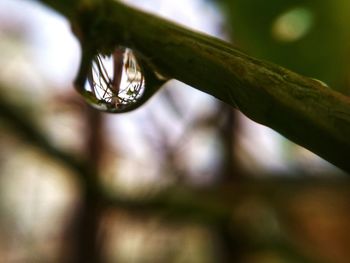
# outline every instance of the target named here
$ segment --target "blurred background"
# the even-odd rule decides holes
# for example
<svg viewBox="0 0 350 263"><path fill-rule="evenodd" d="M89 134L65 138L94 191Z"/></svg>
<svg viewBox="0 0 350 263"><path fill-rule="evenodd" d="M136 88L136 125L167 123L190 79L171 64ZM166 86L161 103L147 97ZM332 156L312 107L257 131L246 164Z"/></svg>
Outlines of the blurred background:
<svg viewBox="0 0 350 263"><path fill-rule="evenodd" d="M303 262L350 263L350 183L345 173L305 149L294 144L270 129L254 123L230 107L211 97L175 80L169 81L146 105L131 113L114 115L101 113L87 106L71 85L79 68L81 49L65 18L35 1L21 0L0 0L0 262L120 262L124 263L163 262L241 262L246 263ZM277 63L305 75L319 80L345 94L350 95L350 36L348 14L350 10L350 2L339 0L330 1L294 0L216 0L123 0L129 4L167 18L199 31L230 41L250 55Z"/></svg>

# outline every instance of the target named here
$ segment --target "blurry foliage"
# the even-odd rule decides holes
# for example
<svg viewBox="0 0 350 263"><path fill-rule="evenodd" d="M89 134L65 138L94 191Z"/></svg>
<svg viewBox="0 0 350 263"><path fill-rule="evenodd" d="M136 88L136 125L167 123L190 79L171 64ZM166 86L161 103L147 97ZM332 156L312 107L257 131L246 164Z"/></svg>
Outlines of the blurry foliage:
<svg viewBox="0 0 350 263"><path fill-rule="evenodd" d="M232 31L232 35L234 42L251 55L277 63L304 75L319 79L334 88L344 93L349 93L350 89L349 82L350 61L349 57L350 51L350 33L349 29L350 23L348 16L350 9L350 2L342 0L331 1L327 0L283 0L218 0L223 8Z"/></svg>

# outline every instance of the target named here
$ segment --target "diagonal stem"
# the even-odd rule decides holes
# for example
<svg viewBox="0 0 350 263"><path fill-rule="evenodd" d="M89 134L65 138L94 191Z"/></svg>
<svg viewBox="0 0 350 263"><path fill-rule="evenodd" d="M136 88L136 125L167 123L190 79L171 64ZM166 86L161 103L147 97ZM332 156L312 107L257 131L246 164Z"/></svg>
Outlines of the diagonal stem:
<svg viewBox="0 0 350 263"><path fill-rule="evenodd" d="M74 1L74 5L59 5L52 0L41 0L57 9L69 18L85 50L99 49L109 51L119 45L127 46L137 51L153 70L165 77L177 79L217 98L238 109L251 119L275 130L291 140L315 153L346 171L350 173L350 163L348 159L350 155L350 99L317 81L268 62L251 57L238 50L230 44L220 40L185 28L160 18L127 6L117 1L105 0L96 0L90 5L84 5L84 1Z"/></svg>

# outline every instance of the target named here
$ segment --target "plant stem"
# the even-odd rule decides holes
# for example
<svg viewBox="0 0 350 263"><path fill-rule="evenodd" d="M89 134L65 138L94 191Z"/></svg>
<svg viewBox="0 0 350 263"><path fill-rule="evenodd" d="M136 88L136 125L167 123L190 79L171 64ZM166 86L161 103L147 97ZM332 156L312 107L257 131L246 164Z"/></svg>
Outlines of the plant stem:
<svg viewBox="0 0 350 263"><path fill-rule="evenodd" d="M77 17L71 20L84 49L93 50L101 52L109 52L118 45L124 45L135 50L159 73L167 78L177 79L217 98L238 109L251 119L275 130L291 140L315 153L346 171L350 173L350 163L348 159L350 155L350 98L338 93L316 80L298 74L273 64L250 57L224 41L196 32L192 31L168 21L130 7L116 1L96 1L94 8L77 10Z"/></svg>

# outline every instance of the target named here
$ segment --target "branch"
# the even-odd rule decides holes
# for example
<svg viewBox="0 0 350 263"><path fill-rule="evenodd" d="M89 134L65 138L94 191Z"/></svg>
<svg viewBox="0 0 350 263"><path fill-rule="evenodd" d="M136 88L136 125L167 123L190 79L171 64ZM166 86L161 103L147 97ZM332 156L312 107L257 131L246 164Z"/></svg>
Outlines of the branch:
<svg viewBox="0 0 350 263"><path fill-rule="evenodd" d="M167 78L175 78L215 97L238 109L251 119L275 130L291 140L301 145L348 172L350 172L350 163L348 159L350 155L350 98L338 93L316 80L298 74L273 64L250 57L227 43L215 38L196 32L191 31L168 21L140 11L115 1L91 1L95 3L93 8L81 8L74 12L65 10L65 14L75 13L76 17L69 17L75 32L81 41L84 54L92 54L98 52L110 52L118 45L123 45L132 48L141 54L156 71ZM41 2L52 3L57 1L44 0ZM83 62L82 68L87 67L87 62Z"/></svg>

